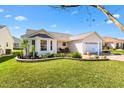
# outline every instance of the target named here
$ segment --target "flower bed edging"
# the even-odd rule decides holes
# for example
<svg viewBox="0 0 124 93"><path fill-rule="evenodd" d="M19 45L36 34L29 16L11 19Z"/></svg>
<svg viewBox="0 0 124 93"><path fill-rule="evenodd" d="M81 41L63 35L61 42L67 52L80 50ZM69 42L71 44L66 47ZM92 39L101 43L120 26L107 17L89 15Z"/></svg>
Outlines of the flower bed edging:
<svg viewBox="0 0 124 93"><path fill-rule="evenodd" d="M20 62L34 62L45 61L58 59L63 59L59 57L55 58L50 58L38 59L21 59L17 57L16 56L16 60Z"/></svg>
<svg viewBox="0 0 124 93"><path fill-rule="evenodd" d="M109 61L109 59L82 59L82 61Z"/></svg>
<svg viewBox="0 0 124 93"><path fill-rule="evenodd" d="M108 61L110 59L84 59L78 58L64 57L57 57L51 58L37 59L21 59L17 57L16 56L16 60L19 62L33 62L46 61L51 60L64 59L68 59L82 61Z"/></svg>

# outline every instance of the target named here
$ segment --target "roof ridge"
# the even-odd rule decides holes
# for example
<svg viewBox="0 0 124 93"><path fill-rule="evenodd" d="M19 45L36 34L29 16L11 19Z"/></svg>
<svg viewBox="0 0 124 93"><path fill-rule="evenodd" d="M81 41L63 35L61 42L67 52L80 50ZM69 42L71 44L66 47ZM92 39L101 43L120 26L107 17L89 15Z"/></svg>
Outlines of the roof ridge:
<svg viewBox="0 0 124 93"><path fill-rule="evenodd" d="M57 32L47 31L51 33L56 33L63 34L72 35L72 34L61 32Z"/></svg>
<svg viewBox="0 0 124 93"><path fill-rule="evenodd" d="M124 39L119 38L115 37L107 36L102 37L105 38L109 38L121 40L124 40Z"/></svg>
<svg viewBox="0 0 124 93"><path fill-rule="evenodd" d="M90 32L91 31L83 33L82 33L74 35L74 36L86 34L90 33L94 33L96 31Z"/></svg>

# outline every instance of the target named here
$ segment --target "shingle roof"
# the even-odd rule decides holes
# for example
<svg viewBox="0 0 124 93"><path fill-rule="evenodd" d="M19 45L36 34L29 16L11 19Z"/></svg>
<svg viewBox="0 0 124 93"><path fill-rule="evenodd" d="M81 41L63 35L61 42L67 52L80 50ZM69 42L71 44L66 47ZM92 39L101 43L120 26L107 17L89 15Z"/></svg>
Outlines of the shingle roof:
<svg viewBox="0 0 124 93"><path fill-rule="evenodd" d="M64 41L69 41L71 36L73 35L65 33L55 32L49 32L50 34L54 36L57 40Z"/></svg>
<svg viewBox="0 0 124 93"><path fill-rule="evenodd" d="M85 33L77 35L70 37L70 40L76 40L83 39L93 33L95 32L88 32L86 33Z"/></svg>
<svg viewBox="0 0 124 93"><path fill-rule="evenodd" d="M103 37L104 42L116 43L120 43L124 42L124 40L122 39L115 38L111 37Z"/></svg>
<svg viewBox="0 0 124 93"><path fill-rule="evenodd" d="M60 33L60 32L49 32L43 29L42 30L32 30L32 29L29 29L26 31L26 34L22 35L22 38L23 36L29 36L31 38L31 37L39 36L39 37L44 37L45 38L45 37L48 37L49 38L48 36L45 36L45 34L44 35L41 33L40 32L45 31L48 32L49 34L52 35L53 37L56 38L57 40L59 40L59 41L71 41L71 40L79 40L79 39L83 39L91 34L96 32L88 32L83 34L79 34L79 35L71 35L71 34L67 34L67 33ZM38 34L39 32L40 34ZM36 34L35 34L36 33ZM38 34L38 35L37 34Z"/></svg>

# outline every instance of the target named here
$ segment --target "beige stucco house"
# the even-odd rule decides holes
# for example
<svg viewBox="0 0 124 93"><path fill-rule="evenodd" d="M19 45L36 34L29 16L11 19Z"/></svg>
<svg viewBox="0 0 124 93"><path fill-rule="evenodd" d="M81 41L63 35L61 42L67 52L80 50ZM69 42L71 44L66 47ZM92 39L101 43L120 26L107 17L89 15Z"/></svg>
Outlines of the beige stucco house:
<svg viewBox="0 0 124 93"><path fill-rule="evenodd" d="M7 26L3 25L1 25L0 28L0 55L3 54L10 54L12 52L13 48L13 39L11 34Z"/></svg>
<svg viewBox="0 0 124 93"><path fill-rule="evenodd" d="M124 49L124 40L122 39L115 38L111 37L103 37L103 41L104 39L103 43L103 47L105 47L105 46L109 48L118 49Z"/></svg>
<svg viewBox="0 0 124 93"><path fill-rule="evenodd" d="M43 29L39 30L36 30L28 29L25 34L20 37L24 40L28 40L29 41L30 51L33 44L34 46L35 44L35 50L38 54L39 55L46 53L53 53L69 51L70 52L80 52L82 55L88 53L86 52L93 53L97 53L99 55L102 51L102 41L103 41L101 37L95 32L90 32L82 34L77 35L73 35L64 33L54 32L50 32Z"/></svg>

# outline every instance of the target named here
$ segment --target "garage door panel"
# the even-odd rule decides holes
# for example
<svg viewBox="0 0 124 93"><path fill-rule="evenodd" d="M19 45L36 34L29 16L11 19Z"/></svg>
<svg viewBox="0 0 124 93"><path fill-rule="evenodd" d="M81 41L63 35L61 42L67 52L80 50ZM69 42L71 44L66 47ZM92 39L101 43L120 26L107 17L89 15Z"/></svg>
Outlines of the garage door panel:
<svg viewBox="0 0 124 93"><path fill-rule="evenodd" d="M86 52L95 53L98 51L98 47L97 49L98 45L99 44L93 43L88 43L84 45L86 46Z"/></svg>

